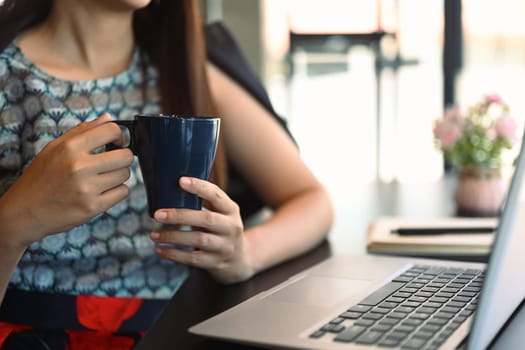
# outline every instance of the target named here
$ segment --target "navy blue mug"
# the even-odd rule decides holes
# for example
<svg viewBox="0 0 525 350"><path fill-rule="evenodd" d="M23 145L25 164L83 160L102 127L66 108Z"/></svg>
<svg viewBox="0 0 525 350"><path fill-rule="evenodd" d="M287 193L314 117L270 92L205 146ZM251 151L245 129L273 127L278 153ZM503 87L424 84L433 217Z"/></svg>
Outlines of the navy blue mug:
<svg viewBox="0 0 525 350"><path fill-rule="evenodd" d="M207 117L168 115L136 115L134 120L128 120L112 121L123 127L124 134L129 130L129 144L121 146L129 148L138 158L146 190L149 213L152 218L156 209L167 208L184 208L198 210L202 209L202 198L181 189L178 183L180 177L187 176L208 180L214 161L219 137L220 119L215 117ZM118 148L118 146L110 145L105 150Z"/></svg>

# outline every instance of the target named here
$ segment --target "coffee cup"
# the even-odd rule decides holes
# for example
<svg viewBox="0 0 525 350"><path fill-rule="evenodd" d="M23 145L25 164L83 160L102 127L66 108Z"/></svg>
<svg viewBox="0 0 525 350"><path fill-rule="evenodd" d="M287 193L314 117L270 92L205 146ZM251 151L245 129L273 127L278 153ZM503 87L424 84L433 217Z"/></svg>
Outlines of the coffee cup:
<svg viewBox="0 0 525 350"><path fill-rule="evenodd" d="M208 117L177 115L136 115L133 120L125 120L113 121L122 127L124 144L120 147L113 144L106 146L106 151L117 148L125 147L130 149L138 158L146 191L149 214L152 218L155 211L162 208L184 208L198 210L202 209L202 198L181 189L178 183L181 176L187 176L207 180L210 174L215 157L219 137L220 119L216 117Z"/></svg>

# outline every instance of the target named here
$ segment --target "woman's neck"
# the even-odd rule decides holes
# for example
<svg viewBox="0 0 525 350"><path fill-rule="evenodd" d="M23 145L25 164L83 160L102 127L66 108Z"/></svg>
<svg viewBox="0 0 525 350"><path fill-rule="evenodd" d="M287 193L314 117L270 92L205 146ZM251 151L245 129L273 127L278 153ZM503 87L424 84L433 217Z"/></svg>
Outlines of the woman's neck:
<svg viewBox="0 0 525 350"><path fill-rule="evenodd" d="M130 62L134 46L132 23L133 9L111 8L104 4L105 1L55 0L49 16L45 21L35 28L30 30L19 37L18 44L22 51L39 67L50 74L68 80L79 80L94 79L114 75L126 69Z"/></svg>

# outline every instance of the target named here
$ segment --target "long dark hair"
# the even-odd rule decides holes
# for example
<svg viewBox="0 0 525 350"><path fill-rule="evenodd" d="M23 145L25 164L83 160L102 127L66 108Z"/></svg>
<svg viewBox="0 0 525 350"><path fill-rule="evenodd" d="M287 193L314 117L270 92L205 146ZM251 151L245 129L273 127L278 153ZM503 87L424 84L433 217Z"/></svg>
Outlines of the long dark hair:
<svg viewBox="0 0 525 350"><path fill-rule="evenodd" d="M209 86L206 71L206 51L203 32L203 25L197 1L193 0L153 0L148 6L135 12L133 22L133 28L136 41L140 48L151 58L159 73L159 90L161 98L161 111L166 114L179 114L208 116L217 114ZM53 0L5 0L0 9L0 52L22 31L39 23L47 17L52 7ZM227 169L223 142L219 140L219 146L214 167L210 179L224 189L226 185Z"/></svg>

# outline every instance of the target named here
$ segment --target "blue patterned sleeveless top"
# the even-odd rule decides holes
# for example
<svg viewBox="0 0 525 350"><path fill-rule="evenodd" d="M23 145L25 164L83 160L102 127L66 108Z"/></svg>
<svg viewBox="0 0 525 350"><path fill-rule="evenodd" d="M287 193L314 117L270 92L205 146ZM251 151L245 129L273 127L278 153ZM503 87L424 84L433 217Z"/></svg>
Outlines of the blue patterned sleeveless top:
<svg viewBox="0 0 525 350"><path fill-rule="evenodd" d="M69 231L49 236L30 245L24 254L12 276L9 287L24 290L57 293L169 299L188 276L188 267L159 258L154 252L154 245L148 234L156 225L147 212L146 196L138 163L135 159L127 185L131 188L129 197L90 221ZM15 43L11 43L0 54L0 196L4 193L46 144L77 124L94 119L104 113L109 113L116 119L130 119L137 113L159 113L159 96L157 90L157 72L145 56L136 51L128 68L116 76L88 81L65 81L52 76L41 70L26 57Z"/></svg>

